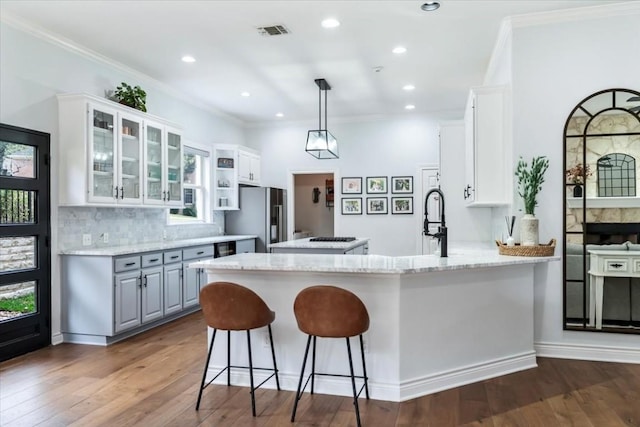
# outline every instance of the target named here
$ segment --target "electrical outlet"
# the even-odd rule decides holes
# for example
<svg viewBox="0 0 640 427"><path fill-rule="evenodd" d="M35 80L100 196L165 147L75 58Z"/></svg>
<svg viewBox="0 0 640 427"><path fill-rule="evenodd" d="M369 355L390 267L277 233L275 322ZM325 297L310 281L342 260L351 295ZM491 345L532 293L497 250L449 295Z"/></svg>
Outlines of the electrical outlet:
<svg viewBox="0 0 640 427"><path fill-rule="evenodd" d="M268 332L265 332L261 334L262 344L264 348L270 348L270 342Z"/></svg>
<svg viewBox="0 0 640 427"><path fill-rule="evenodd" d="M108 243L109 241L109 233L105 232L103 232L101 238L102 236L102 242L104 243Z"/></svg>
<svg viewBox="0 0 640 427"><path fill-rule="evenodd" d="M83 246L89 246L93 243L92 242L91 234L83 234L82 237L82 242Z"/></svg>
<svg viewBox="0 0 640 427"><path fill-rule="evenodd" d="M165 229L163 229L163 239L167 239L167 230Z"/></svg>

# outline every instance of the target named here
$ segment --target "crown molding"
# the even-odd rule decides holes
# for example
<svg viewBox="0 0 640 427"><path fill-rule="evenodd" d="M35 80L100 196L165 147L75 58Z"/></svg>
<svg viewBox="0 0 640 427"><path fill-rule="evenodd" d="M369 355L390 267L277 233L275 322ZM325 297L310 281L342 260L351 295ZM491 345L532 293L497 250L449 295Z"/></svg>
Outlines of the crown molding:
<svg viewBox="0 0 640 427"><path fill-rule="evenodd" d="M523 15L515 15L510 18L513 28L516 28L557 23L621 16L633 14L640 14L640 1L628 1L626 2L584 7L554 11L534 13Z"/></svg>
<svg viewBox="0 0 640 427"><path fill-rule="evenodd" d="M187 96L183 93L160 81L150 76L128 66L54 33L32 23L28 23L13 14L4 10L0 16L0 21L20 31L62 48L77 55L89 60L112 68L116 70L130 75L146 84L150 85L166 94L179 99L193 106L230 121L239 126L245 126L244 121L228 114L211 106Z"/></svg>
<svg viewBox="0 0 640 427"><path fill-rule="evenodd" d="M507 17L502 20L498 33L497 39L492 52L484 79L484 85L490 85L490 82L496 71L501 57L506 54L508 49L510 49L513 28L511 18Z"/></svg>

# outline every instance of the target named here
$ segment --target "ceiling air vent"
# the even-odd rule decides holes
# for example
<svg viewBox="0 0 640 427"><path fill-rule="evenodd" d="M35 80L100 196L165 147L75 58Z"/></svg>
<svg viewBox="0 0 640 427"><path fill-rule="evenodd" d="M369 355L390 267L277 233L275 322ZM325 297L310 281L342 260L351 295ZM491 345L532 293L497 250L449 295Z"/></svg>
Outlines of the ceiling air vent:
<svg viewBox="0 0 640 427"><path fill-rule="evenodd" d="M271 26L259 27L257 29L259 33L260 34L264 36L276 36L278 35L289 34L290 32L285 26L281 25L275 25Z"/></svg>

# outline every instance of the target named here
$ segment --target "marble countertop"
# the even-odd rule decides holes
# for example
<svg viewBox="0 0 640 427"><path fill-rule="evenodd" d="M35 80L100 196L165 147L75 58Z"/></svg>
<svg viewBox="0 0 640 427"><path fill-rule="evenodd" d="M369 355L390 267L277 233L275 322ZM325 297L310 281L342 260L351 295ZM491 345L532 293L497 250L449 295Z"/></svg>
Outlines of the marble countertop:
<svg viewBox="0 0 640 427"><path fill-rule="evenodd" d="M340 255L296 254L268 254L248 253L192 263L188 267L216 270L277 271L309 272L389 274L409 274L466 269L507 266L511 265L541 263L560 260L561 256L543 257L516 257L499 255L496 247L492 249L480 249L474 248L468 251L463 249L453 251L447 259L434 255L392 257L377 255Z"/></svg>
<svg viewBox="0 0 640 427"><path fill-rule="evenodd" d="M105 256L116 256L137 253L158 251L193 246L210 244L223 242L243 240L257 238L257 235L226 235L222 236L218 236L179 240L154 242L135 244L123 246L100 247L94 248L76 248L60 250L58 254L63 255Z"/></svg>
<svg viewBox="0 0 640 427"><path fill-rule="evenodd" d="M371 239L367 238L356 238L356 240L346 242L310 241L311 238L304 238L293 240L271 244L268 246L269 248L290 249L340 249L349 250L358 246L360 246L366 243Z"/></svg>

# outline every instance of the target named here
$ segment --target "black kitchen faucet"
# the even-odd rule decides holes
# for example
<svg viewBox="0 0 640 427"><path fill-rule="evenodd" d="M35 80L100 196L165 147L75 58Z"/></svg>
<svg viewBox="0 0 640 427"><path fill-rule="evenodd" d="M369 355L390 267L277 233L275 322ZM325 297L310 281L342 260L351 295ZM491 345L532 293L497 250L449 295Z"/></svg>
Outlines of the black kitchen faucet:
<svg viewBox="0 0 640 427"><path fill-rule="evenodd" d="M447 229L445 219L445 204L444 195L441 190L436 188L437 189L432 189L426 194L425 201L425 206L424 235L435 237L439 240L440 246L440 257L447 257ZM428 202L429 198L433 193L437 193L439 196L439 200L441 209L441 221L429 221L428 216ZM429 233L429 224L440 224L438 228L438 232L434 233Z"/></svg>

